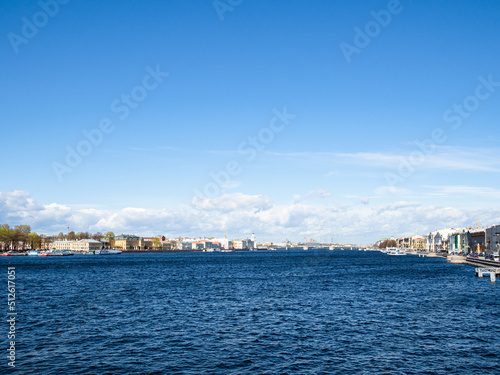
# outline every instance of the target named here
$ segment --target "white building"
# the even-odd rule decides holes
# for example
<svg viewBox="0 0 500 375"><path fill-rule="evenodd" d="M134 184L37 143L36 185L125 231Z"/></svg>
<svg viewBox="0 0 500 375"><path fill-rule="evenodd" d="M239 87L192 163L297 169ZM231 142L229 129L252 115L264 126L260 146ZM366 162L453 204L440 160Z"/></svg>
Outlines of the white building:
<svg viewBox="0 0 500 375"><path fill-rule="evenodd" d="M71 245L72 245L74 241L70 241L63 240L59 241L54 241L52 244L51 248L58 250L71 250Z"/></svg>
<svg viewBox="0 0 500 375"><path fill-rule="evenodd" d="M444 229L438 230L430 233L427 237L426 246L428 251L433 252L448 251L448 237L452 234L457 232L457 229L451 228L446 228Z"/></svg>
<svg viewBox="0 0 500 375"><path fill-rule="evenodd" d="M233 240L233 246L235 250L252 250L256 249L256 243L250 239L242 239L238 240Z"/></svg>
<svg viewBox="0 0 500 375"><path fill-rule="evenodd" d="M94 251L99 250L102 248L102 243L99 241L91 239L81 239L83 240L75 241L73 242L70 249L73 251L78 252L90 252Z"/></svg>
<svg viewBox="0 0 500 375"><path fill-rule="evenodd" d="M178 244L179 246L179 250L192 250L193 248L193 242L191 241L183 241Z"/></svg>
<svg viewBox="0 0 500 375"><path fill-rule="evenodd" d="M232 242L225 237L223 238L216 238L212 240L212 242L221 244L220 245L220 248L224 250L228 250L232 248L231 243Z"/></svg>
<svg viewBox="0 0 500 375"><path fill-rule="evenodd" d="M76 252L90 252L102 249L102 242L91 239L83 239L78 241L54 241L52 244L52 248L59 250L68 250Z"/></svg>

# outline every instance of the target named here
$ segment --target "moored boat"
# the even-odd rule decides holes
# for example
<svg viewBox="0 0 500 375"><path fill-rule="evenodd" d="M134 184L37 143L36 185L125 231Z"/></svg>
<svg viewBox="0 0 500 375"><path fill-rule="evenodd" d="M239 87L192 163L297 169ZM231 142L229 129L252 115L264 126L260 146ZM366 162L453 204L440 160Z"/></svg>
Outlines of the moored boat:
<svg viewBox="0 0 500 375"><path fill-rule="evenodd" d="M394 255L398 256L405 255L407 254L400 249L396 248L387 248L387 254L390 255Z"/></svg>
<svg viewBox="0 0 500 375"><path fill-rule="evenodd" d="M53 256L67 256L74 255L74 253L69 250L54 250L48 255Z"/></svg>
<svg viewBox="0 0 500 375"><path fill-rule="evenodd" d="M97 253L96 251L96 254L103 255L115 255L122 254L122 251L118 249L103 249Z"/></svg>

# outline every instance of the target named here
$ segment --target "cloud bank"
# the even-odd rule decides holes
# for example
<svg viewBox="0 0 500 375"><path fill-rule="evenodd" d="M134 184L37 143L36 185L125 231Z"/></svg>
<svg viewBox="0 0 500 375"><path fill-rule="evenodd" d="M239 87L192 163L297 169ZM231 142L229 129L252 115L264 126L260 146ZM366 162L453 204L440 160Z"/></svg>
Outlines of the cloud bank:
<svg viewBox="0 0 500 375"><path fill-rule="evenodd" d="M226 194L217 198L195 199L191 204L172 209L150 209L135 207L126 207L115 210L84 208L76 208L56 203L43 204L32 198L29 192L21 191L0 193L0 223L27 224L35 231L47 234L55 234L66 231L67 222L74 231L133 233L140 235L195 236L221 236L225 227L229 238L243 237L255 232L259 241L301 240L305 237L325 241L360 243L372 243L382 237L410 234L425 234L438 228L467 226L477 222L478 217L485 224L500 223L500 208L471 210L440 206L425 206L416 201L401 201L377 206L362 202L352 205L331 205L320 199L328 194L324 191L312 192L304 197L296 197L288 203L277 204L265 195Z"/></svg>

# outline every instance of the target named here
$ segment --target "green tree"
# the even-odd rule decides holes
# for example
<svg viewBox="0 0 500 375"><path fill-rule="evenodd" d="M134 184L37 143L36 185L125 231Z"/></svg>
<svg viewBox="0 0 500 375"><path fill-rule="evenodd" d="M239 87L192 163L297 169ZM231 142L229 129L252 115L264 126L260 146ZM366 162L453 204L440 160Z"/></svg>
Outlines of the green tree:
<svg viewBox="0 0 500 375"><path fill-rule="evenodd" d="M29 244L31 249L37 249L41 248L41 237L35 232L33 232L28 234L28 238Z"/></svg>
<svg viewBox="0 0 500 375"><path fill-rule="evenodd" d="M4 224L0 225L0 240L1 248L4 250L8 248L11 242L12 238L12 232L8 224Z"/></svg>
<svg viewBox="0 0 500 375"><path fill-rule="evenodd" d="M91 238L90 237L90 234L87 232L78 232L77 235L76 234L78 240L87 239Z"/></svg>
<svg viewBox="0 0 500 375"><path fill-rule="evenodd" d="M102 233L98 232L94 234L90 237L93 239L97 241L101 241L101 240L103 237Z"/></svg>
<svg viewBox="0 0 500 375"><path fill-rule="evenodd" d="M50 249L54 241L58 240L60 239L54 236L50 236L40 235L41 239L41 247L44 249Z"/></svg>
<svg viewBox="0 0 500 375"><path fill-rule="evenodd" d="M16 230L23 234L23 235L27 236L31 231L31 227L28 225L18 225L14 227L14 230Z"/></svg>
<svg viewBox="0 0 500 375"><path fill-rule="evenodd" d="M31 227L28 225L18 225L14 227L14 232L12 238L12 244L15 250L16 250L20 247L21 251L24 247L25 249L29 241L29 237L28 236L31 231Z"/></svg>
<svg viewBox="0 0 500 375"><path fill-rule="evenodd" d="M160 249L162 247L162 243L160 239L161 238L156 237L152 239L152 242L153 248Z"/></svg>
<svg viewBox="0 0 500 375"><path fill-rule="evenodd" d="M112 232L110 231L108 232L103 236L109 240L114 240L115 238L115 234Z"/></svg>
<svg viewBox="0 0 500 375"><path fill-rule="evenodd" d="M385 240L380 243L379 246L380 249L384 249L388 247L397 247L397 241L392 239L387 239L389 240Z"/></svg>

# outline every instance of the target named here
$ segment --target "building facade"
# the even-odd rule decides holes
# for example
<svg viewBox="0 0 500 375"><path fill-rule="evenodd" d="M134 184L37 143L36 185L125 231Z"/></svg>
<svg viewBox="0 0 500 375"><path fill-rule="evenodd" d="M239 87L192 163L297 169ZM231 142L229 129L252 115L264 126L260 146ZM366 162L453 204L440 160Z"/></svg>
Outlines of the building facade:
<svg viewBox="0 0 500 375"><path fill-rule="evenodd" d="M78 241L74 241L71 246L72 251L85 253L97 251L102 249L103 244L99 241L91 239L83 239Z"/></svg>
<svg viewBox="0 0 500 375"><path fill-rule="evenodd" d="M145 241L140 237L133 235L126 235L122 234L115 237L114 241L112 241L112 246L117 249L122 250L145 250Z"/></svg>
<svg viewBox="0 0 500 375"><path fill-rule="evenodd" d="M486 247L485 252L488 254L493 254L497 256L499 255L500 251L500 225L494 225L496 226L492 226L485 229L485 239Z"/></svg>
<svg viewBox="0 0 500 375"><path fill-rule="evenodd" d="M74 241L59 240L57 241L52 242L51 247L52 249L59 250L71 250L71 247Z"/></svg>
<svg viewBox="0 0 500 375"><path fill-rule="evenodd" d="M76 252L81 252L85 253L100 250L102 247L102 242L91 239L83 239L76 241L54 241L51 246L52 249L59 250L68 250Z"/></svg>

